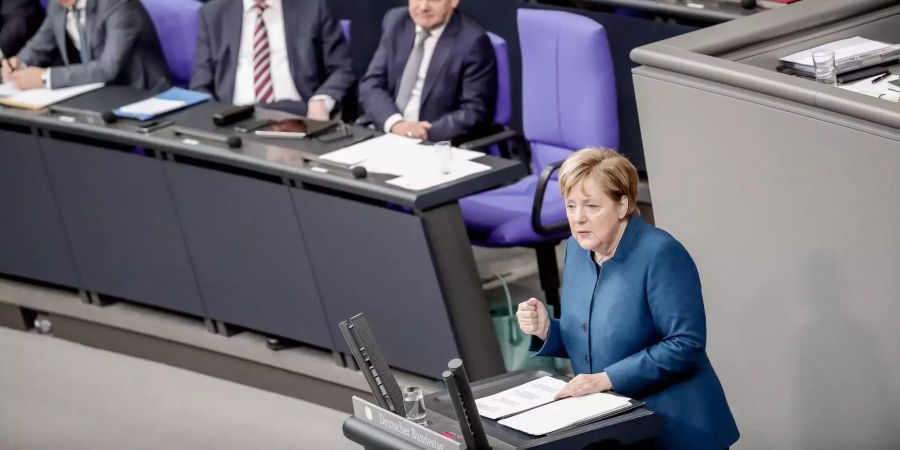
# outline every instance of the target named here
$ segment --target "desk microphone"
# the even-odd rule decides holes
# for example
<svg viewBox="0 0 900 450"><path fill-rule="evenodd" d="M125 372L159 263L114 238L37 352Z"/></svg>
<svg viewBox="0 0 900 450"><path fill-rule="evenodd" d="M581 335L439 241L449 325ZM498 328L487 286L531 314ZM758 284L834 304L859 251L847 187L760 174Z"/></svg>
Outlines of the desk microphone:
<svg viewBox="0 0 900 450"><path fill-rule="evenodd" d="M228 148L238 148L242 146L242 141L240 137L231 135L225 135L177 126L173 127L173 133L178 136L184 136L197 138L225 144Z"/></svg>
<svg viewBox="0 0 900 450"><path fill-rule="evenodd" d="M355 166L349 167L345 165L321 159L310 159L306 162L318 164L318 166L312 166L314 170L318 168L325 170L329 167L332 168L337 168L345 171L349 171L353 178L358 179L366 178L368 174L367 169L363 166ZM324 167L317 167L319 166L326 166Z"/></svg>
<svg viewBox="0 0 900 450"><path fill-rule="evenodd" d="M741 0L740 4L741 4L742 8L749 10L755 9L757 6L757 1L755 0Z"/></svg>
<svg viewBox="0 0 900 450"><path fill-rule="evenodd" d="M99 112L78 108L57 105L49 107L51 112L59 114L71 114L84 115L96 117L99 117L104 124L111 124L117 122L117 118L114 113L110 110Z"/></svg>

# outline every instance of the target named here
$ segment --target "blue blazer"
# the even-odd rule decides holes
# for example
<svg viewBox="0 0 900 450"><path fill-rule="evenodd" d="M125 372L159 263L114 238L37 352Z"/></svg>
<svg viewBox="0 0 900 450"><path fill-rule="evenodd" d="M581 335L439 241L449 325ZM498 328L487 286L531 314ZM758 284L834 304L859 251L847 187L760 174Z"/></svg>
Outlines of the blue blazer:
<svg viewBox="0 0 900 450"><path fill-rule="evenodd" d="M355 83L349 47L339 24L328 8L325 0L282 0L284 27L290 73L303 102L281 101L267 106L305 116L309 99L316 95L329 95L339 105ZM240 47L244 12L242 0L219 0L203 5L200 10L200 18L194 68L190 85L190 89L211 93L218 101L232 103Z"/></svg>
<svg viewBox="0 0 900 450"><path fill-rule="evenodd" d="M552 319L548 336L537 356L569 357L575 374L607 372L614 391L643 401L663 418L663 430L656 443L658 448L691 450L708 449L722 450L737 441L739 434L721 385L705 352L706 336L705 315L698 272L692 259L684 247L669 234L644 222L640 217L632 216L620 241L614 257L604 263L599 271L591 252L583 250L572 237L567 241L561 304L561 319Z"/></svg>
<svg viewBox="0 0 900 450"><path fill-rule="evenodd" d="M489 38L484 29L458 11L454 11L437 43L426 75L420 107L419 120L431 122L432 127L428 132L429 140L435 142L478 133L480 128L491 123L493 119L497 92L497 78L496 57ZM395 113L400 113L394 103L405 66L412 50L415 38L415 26L405 6L388 11L384 18L381 40L368 69L360 84L360 98L363 109L378 129L382 129L386 120Z"/></svg>

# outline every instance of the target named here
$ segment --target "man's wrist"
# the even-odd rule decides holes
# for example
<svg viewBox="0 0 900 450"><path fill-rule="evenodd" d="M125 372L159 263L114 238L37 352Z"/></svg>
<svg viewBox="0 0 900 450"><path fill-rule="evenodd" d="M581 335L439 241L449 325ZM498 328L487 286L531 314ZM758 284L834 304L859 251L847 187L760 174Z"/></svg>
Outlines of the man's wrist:
<svg viewBox="0 0 900 450"><path fill-rule="evenodd" d="M399 114L394 114L385 121L384 128L385 133L391 133L394 126L398 123L403 121L403 116Z"/></svg>

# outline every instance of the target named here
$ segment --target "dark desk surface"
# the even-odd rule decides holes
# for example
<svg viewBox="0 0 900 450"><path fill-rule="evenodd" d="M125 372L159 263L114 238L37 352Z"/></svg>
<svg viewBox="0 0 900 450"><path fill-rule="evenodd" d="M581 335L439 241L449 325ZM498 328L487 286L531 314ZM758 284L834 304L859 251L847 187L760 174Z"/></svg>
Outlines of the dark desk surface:
<svg viewBox="0 0 900 450"><path fill-rule="evenodd" d="M64 102L59 105L86 111L86 115L68 114L75 121L60 121L60 115L46 111L24 111L0 106L0 120L9 123L31 126L36 125L54 131L130 145L152 148L184 156L282 177L375 200L384 201L424 210L454 201L459 198L512 182L527 174L527 168L519 162L487 156L477 158L475 162L491 166L490 170L422 191L412 191L386 184L393 176L373 173L364 179L355 179L348 173L335 172L323 173L314 170L316 156L341 148L344 144L340 141L324 144L314 139L285 140L260 138L252 135L241 135L233 131L233 127L216 127L211 120L211 114L231 108L227 104L208 102L163 116L160 120L171 120L177 125L216 133L238 135L244 140L241 148L229 149L223 144L201 142L196 145L188 145L168 127L145 135L136 131L136 121L124 119L108 126L95 114L150 97L153 93L119 86L111 86L87 93ZM271 118L290 117L286 113L258 108L255 118ZM379 132L353 126L354 135L375 134Z"/></svg>

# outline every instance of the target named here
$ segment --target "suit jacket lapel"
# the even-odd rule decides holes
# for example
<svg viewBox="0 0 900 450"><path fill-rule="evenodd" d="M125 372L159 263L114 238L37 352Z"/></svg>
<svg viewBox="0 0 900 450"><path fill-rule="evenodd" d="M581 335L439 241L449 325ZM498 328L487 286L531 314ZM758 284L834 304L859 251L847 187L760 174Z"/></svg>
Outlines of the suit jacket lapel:
<svg viewBox="0 0 900 450"><path fill-rule="evenodd" d="M457 41L456 37L461 29L461 20L458 13L454 12L447 26L438 41L432 55L426 75L421 101L423 106L443 70L444 67L452 54Z"/></svg>
<svg viewBox="0 0 900 450"><path fill-rule="evenodd" d="M61 54L64 64L68 66L70 63L68 56L66 41L66 23L67 9L60 7L60 14L53 18L54 22L53 25L54 33L57 43L57 48L60 49L59 53Z"/></svg>
<svg viewBox="0 0 900 450"><path fill-rule="evenodd" d="M295 87L304 99L307 100L315 93L309 92L302 92L301 86L303 86L298 78L301 72L295 69L300 63L298 52L300 52L300 41L297 36L299 24L296 15L297 11L295 7L298 2L294 1L282 1L281 5L284 34L286 45L288 60L289 71ZM312 39L312 35L305 38Z"/></svg>
<svg viewBox="0 0 900 450"><path fill-rule="evenodd" d="M224 40L226 48L224 49L227 56L227 61L223 61L223 67L226 68L222 82L222 89L218 96L221 101L231 103L233 99L235 84L236 72L242 36L243 25L243 21L245 13L242 0L230 0L223 15L222 31L226 35Z"/></svg>
<svg viewBox="0 0 900 450"><path fill-rule="evenodd" d="M411 18L406 14L401 32L397 39L396 56L393 63L394 65L392 72L397 75L389 78L394 86L390 86L391 90L392 98L396 98L398 88L407 62L411 54L415 39L415 25Z"/></svg>
<svg viewBox="0 0 900 450"><path fill-rule="evenodd" d="M86 0L85 13L84 35L86 42L81 43L82 47L85 45L92 60L94 58L93 45L94 25L98 18L97 13L98 8L97 4L99 0Z"/></svg>

